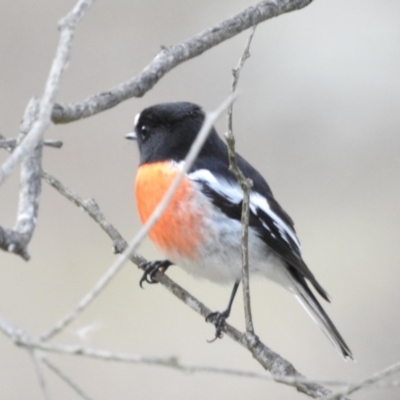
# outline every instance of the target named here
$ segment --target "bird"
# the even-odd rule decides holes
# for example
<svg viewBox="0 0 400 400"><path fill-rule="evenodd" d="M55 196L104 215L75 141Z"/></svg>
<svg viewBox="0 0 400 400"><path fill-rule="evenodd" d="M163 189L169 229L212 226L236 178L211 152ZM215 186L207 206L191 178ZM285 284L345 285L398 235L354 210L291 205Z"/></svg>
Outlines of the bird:
<svg viewBox="0 0 400 400"><path fill-rule="evenodd" d="M234 284L228 306L224 311L211 313L205 320L213 322L216 328L215 339L222 337L224 324L230 314L234 298L242 277L241 242L241 220L243 192L236 178L229 168L228 150L226 145L213 126L194 163L187 172L162 215L149 232L150 239L167 258L144 263L141 267L145 270L140 282L156 283L155 275L158 270L165 272L170 265L178 265L192 275L221 284ZM292 293L345 359L353 359L352 352L314 294L313 289L323 299L329 302L329 296L303 260L300 243L296 234L293 221L276 200L268 184L259 172L236 152L237 164L241 171L253 183L249 198L249 218L248 237L249 277L262 276L274 281ZM136 176L134 189L138 213L142 224L147 221L184 165L186 157L205 119L206 113L199 105L188 102L170 102L156 104L142 110L135 118L133 131L127 134L125 138L137 141L139 152L139 165Z"/></svg>

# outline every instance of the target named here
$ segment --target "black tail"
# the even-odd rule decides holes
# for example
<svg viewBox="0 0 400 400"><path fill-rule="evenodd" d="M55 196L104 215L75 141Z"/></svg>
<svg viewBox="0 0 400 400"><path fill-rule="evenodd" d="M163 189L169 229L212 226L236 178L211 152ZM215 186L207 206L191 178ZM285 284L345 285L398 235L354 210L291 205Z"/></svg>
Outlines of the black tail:
<svg viewBox="0 0 400 400"><path fill-rule="evenodd" d="M294 285L294 294L296 298L309 314L312 318L320 327L338 351L342 354L345 359L354 359L351 351L341 335L328 316L308 286L304 278L295 273L291 273Z"/></svg>

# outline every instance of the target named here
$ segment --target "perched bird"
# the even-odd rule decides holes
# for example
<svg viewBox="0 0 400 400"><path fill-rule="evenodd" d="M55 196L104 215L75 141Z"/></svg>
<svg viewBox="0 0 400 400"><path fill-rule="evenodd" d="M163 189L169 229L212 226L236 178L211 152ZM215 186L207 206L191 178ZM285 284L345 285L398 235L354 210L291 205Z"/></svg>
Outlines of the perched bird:
<svg viewBox="0 0 400 400"><path fill-rule="evenodd" d="M216 337L221 337L225 319L229 316L233 300L241 278L241 216L243 192L229 168L227 147L213 127L195 162L186 175L160 218L150 231L149 236L158 248L167 256L168 260L147 263L140 283L147 282L154 283L154 276L159 268L164 270L175 263L191 274L219 283L230 283L234 285L228 308L223 312L212 313L209 317L216 325ZM250 276L261 275L281 285L293 294L344 357L352 359L352 353L342 337L310 289L311 285L321 297L329 301L328 295L302 259L300 244L295 232L293 221L275 199L268 185L260 173L237 153L237 163L242 172L254 182L250 196L250 216L248 244ZM138 211L142 223L146 222L183 166L184 160L204 121L206 115L200 106L187 102L173 102L154 105L143 110L135 119L134 131L126 135L127 139L137 140L140 154L140 164L136 175L135 192Z"/></svg>

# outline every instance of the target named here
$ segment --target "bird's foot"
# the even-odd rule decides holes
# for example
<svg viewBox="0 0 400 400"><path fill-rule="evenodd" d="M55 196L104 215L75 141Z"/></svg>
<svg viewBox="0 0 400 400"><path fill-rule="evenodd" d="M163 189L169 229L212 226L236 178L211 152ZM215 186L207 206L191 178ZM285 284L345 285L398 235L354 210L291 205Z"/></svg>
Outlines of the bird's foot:
<svg viewBox="0 0 400 400"><path fill-rule="evenodd" d="M226 310L222 312L213 312L207 315L206 320L206 322L210 322L214 324L216 329L215 333L215 337L211 340L207 341L210 343L214 342L215 340L220 339L223 337L223 331L225 324L226 320L229 316L230 312L230 310Z"/></svg>
<svg viewBox="0 0 400 400"><path fill-rule="evenodd" d="M143 288L143 282L148 282L146 283L153 284L158 283L156 279L155 278L156 273L159 271L165 272L170 265L171 267L172 263L168 260L159 260L157 261L151 261L145 262L140 265L140 268L144 270L144 272L141 278L139 283L141 288Z"/></svg>

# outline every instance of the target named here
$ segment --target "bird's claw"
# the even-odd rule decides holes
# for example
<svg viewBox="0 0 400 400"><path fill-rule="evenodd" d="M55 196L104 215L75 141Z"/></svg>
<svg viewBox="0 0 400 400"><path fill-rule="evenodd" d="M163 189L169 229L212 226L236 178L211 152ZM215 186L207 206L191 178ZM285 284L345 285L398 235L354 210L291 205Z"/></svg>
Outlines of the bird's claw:
<svg viewBox="0 0 400 400"><path fill-rule="evenodd" d="M145 262L140 265L140 268L144 270L144 272L139 282L140 287L143 288L143 282L148 282L146 283L153 284L158 283L158 282L155 278L156 273L160 270L164 273L168 267L172 264L169 260L162 260L160 261L151 261Z"/></svg>
<svg viewBox="0 0 400 400"><path fill-rule="evenodd" d="M206 319L206 322L210 322L214 324L216 329L215 333L215 337L211 340L208 340L209 344L223 337L223 331L225 324L227 317L228 319L229 313L226 311L223 312L213 312L207 315Z"/></svg>

